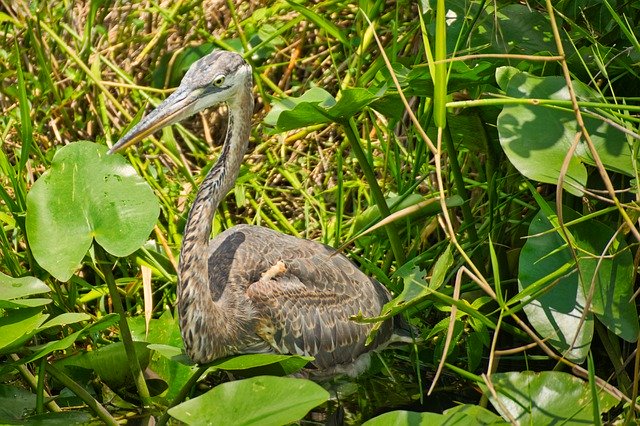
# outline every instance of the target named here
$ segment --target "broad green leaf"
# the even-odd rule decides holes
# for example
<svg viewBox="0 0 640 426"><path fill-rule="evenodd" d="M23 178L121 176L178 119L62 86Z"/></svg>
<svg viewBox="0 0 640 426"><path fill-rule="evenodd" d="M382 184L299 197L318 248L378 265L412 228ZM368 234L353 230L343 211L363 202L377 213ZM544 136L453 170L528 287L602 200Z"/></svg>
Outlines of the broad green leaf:
<svg viewBox="0 0 640 426"><path fill-rule="evenodd" d="M317 384L308 380L285 377L260 376L247 379L224 383L216 387L203 395L183 403L170 409L169 414L175 418L187 424L246 425L278 426L298 421L306 415L310 410L326 401L329 397L329 393Z"/></svg>
<svg viewBox="0 0 640 426"><path fill-rule="evenodd" d="M275 102L270 112L265 116L264 123L276 127L280 131L285 131L330 121L326 114L321 113L336 104L335 98L325 90L318 87L313 87L297 98L293 97L285 98Z"/></svg>
<svg viewBox="0 0 640 426"><path fill-rule="evenodd" d="M313 357L309 357L294 355L268 354L249 354L245 355L240 355L222 359L211 363L210 366L217 369L236 371L244 371L277 364L280 368L269 374L276 374L280 373L285 375L294 373L303 368L308 362L313 360Z"/></svg>
<svg viewBox="0 0 640 426"><path fill-rule="evenodd" d="M365 426L433 426L444 425L448 426L501 425L508 425L501 418L488 410L479 406L471 405L460 405L447 410L442 414L428 412L392 411L381 415L369 420L362 425Z"/></svg>
<svg viewBox="0 0 640 426"><path fill-rule="evenodd" d="M129 363L123 342L116 342L101 347L96 350L78 354L68 357L57 362L56 366L67 368L73 366L93 370L101 379L105 383L112 389L116 390L128 387L133 383ZM135 351L143 371L148 366L150 359L150 351L145 342L134 342Z"/></svg>
<svg viewBox="0 0 640 426"><path fill-rule="evenodd" d="M557 183L565 157L569 151L578 129L574 114L570 108L562 109L529 104L525 105L505 105L498 118L498 127L500 142L508 158L518 171L528 178L547 183ZM630 147L623 133L602 121L585 115L584 120L587 129L602 161L607 169L634 176ZM523 72L512 73L500 68L496 73L498 80L504 84L505 74L511 75L505 91L507 95L514 98L521 98L570 100L564 78L559 76L545 77L536 77ZM581 141L569 162L565 179L565 189L575 195L581 195L587 180L587 171L584 164L595 164L585 143ZM590 100L597 99L595 93L581 82L572 82L579 100Z"/></svg>
<svg viewBox="0 0 640 426"><path fill-rule="evenodd" d="M50 316L47 314L43 314L41 308L37 307L33 308L24 308L9 311L6 315L0 318L0 354L4 354L12 352L18 347L30 339L36 333L36 329Z"/></svg>
<svg viewBox="0 0 640 426"><path fill-rule="evenodd" d="M352 88L343 90L338 102L326 91L317 87L313 87L298 98L286 98L275 103L273 108L265 118L265 123L276 127L276 131L286 131L318 124L334 122L343 122L359 112L366 106L379 99L383 96L383 91L373 92L363 88Z"/></svg>
<svg viewBox="0 0 640 426"><path fill-rule="evenodd" d="M441 414L430 412L423 412L425 413L406 411L391 411L371 419L364 423L363 426L406 426L410 425L415 426L425 426L438 425L442 423L445 417Z"/></svg>
<svg viewBox="0 0 640 426"><path fill-rule="evenodd" d="M524 4L510 4L499 8L495 17L490 18L495 22L496 28L493 29L500 32L500 36L496 36L491 30L489 34L478 34L478 43L487 43L488 51L496 52L501 54L508 53L535 55L544 52L556 52L551 26L547 17L539 11Z"/></svg>
<svg viewBox="0 0 640 426"><path fill-rule="evenodd" d="M30 416L25 419L29 426L58 426L81 425L93 424L91 423L92 417L90 413L83 411L65 411L61 412L56 412L42 413L44 414Z"/></svg>
<svg viewBox="0 0 640 426"><path fill-rule="evenodd" d="M449 77L447 83L447 93L451 93L469 89L492 81L495 66L491 63L482 61L475 64L471 67L467 64L463 62L457 62L451 63L449 70ZM434 93L433 81L430 74L429 67L426 65L416 65L409 71L404 73L404 78L399 80L405 96L425 96L432 97ZM391 78L390 73L386 67L380 70L378 80L390 82ZM394 64L394 73L401 66L398 64ZM404 104L400 107L404 110Z"/></svg>
<svg viewBox="0 0 640 426"><path fill-rule="evenodd" d="M362 88L357 87L353 88L348 88L341 91L341 96L335 105L330 108L327 112L333 121L343 121L351 117L368 105L382 96L385 90L384 88L375 92Z"/></svg>
<svg viewBox="0 0 640 426"><path fill-rule="evenodd" d="M19 387L0 384L0 423L14 424L20 420L26 415L35 410L36 402L36 395L24 389Z"/></svg>
<svg viewBox="0 0 640 426"><path fill-rule="evenodd" d="M43 345L37 347L37 349L34 353L27 357L21 358L19 362L22 364L34 361L48 355L57 350L64 350L72 346L74 342L83 336L92 333L96 333L117 323L118 319L118 314L110 314L101 318L97 321L89 324L74 333L70 334L59 340L53 340Z"/></svg>
<svg viewBox="0 0 640 426"><path fill-rule="evenodd" d="M524 307L525 312L534 329L550 344L569 359L579 363L585 360L589 350L594 328L592 315L587 313L585 321L581 321L587 297L578 282L577 275L573 273L562 278L553 286ZM553 251L564 245L564 240L555 232L538 235L552 228L548 219L541 210L532 220L529 229L530 238L527 239L520 253L518 280L520 292L561 269L573 268L573 261L567 249L557 252ZM552 282L545 282L542 286L550 286ZM575 338L575 345L570 346Z"/></svg>
<svg viewBox="0 0 640 426"><path fill-rule="evenodd" d="M0 300L0 309L13 309L25 307L32 307L43 306L48 304L52 302L52 300L47 298L30 298L28 299L15 299L8 301Z"/></svg>
<svg viewBox="0 0 640 426"><path fill-rule="evenodd" d="M158 352L158 354L167 359L174 362L182 364L185 366L193 366L194 362L190 360L186 354L184 353L184 349L179 347L169 345L161 344L149 344L147 347L151 350Z"/></svg>
<svg viewBox="0 0 640 426"><path fill-rule="evenodd" d="M640 329L636 304L632 303L634 290L634 272L633 257L626 244L622 238L618 237L610 249L603 253L604 248L615 235L615 230L593 218L571 226L570 231L574 237L578 250L579 263L581 273L579 281L585 294L589 294L593 280L595 287L595 291L591 305L591 310L602 323L611 331L628 342L633 342L637 340ZM571 220L573 211L567 211L565 220Z"/></svg>
<svg viewBox="0 0 640 426"><path fill-rule="evenodd" d="M72 312L68 313L63 313L57 316L46 322L39 327L38 332L45 329L57 326L66 325L75 323L91 319L90 315L83 313L75 313Z"/></svg>
<svg viewBox="0 0 640 426"><path fill-rule="evenodd" d="M498 373L491 376L492 383L496 391L498 400L487 390L485 385L480 385L496 410L507 420L505 409L520 425L574 424L596 424L592 410L592 396L588 384L580 379L567 373L555 371L548 371L539 373L528 371L520 372ZM601 390L598 397L601 414L606 412L619 402L616 398Z"/></svg>
<svg viewBox="0 0 640 426"><path fill-rule="evenodd" d="M8 301L19 298L22 298L36 294L46 293L50 292L49 287L40 280L34 277L28 277L14 278L0 272L0 301Z"/></svg>
<svg viewBox="0 0 640 426"><path fill-rule="evenodd" d="M34 256L40 265L62 282L68 280L79 265L94 239L107 251L116 256L127 256L140 247L148 237L159 214L159 206L156 198L149 186L120 155L107 155L107 148L90 142L77 142L61 148L55 155L50 169L36 181L27 197L27 213L26 222L28 239Z"/></svg>
<svg viewBox="0 0 640 426"><path fill-rule="evenodd" d="M549 342L561 352L568 348L580 324L580 319L593 281L595 289L590 309L604 325L617 335L630 342L635 341L640 330L635 304L629 302L633 293L633 259L623 240L616 239L607 253L603 251L615 234L614 230L592 218L572 224L568 229L576 248L579 270L562 276L554 286L524 308L532 324L541 336L550 338ZM529 235L536 235L527 239L520 256L519 280L521 291L567 265L574 269L573 260L562 236L556 231L549 232L557 221L557 217L548 218L542 209L531 222ZM580 362L584 360L593 331L592 317L587 314L587 320L580 332L575 348L572 352L573 359ZM581 216L566 207L563 215L565 222L578 220Z"/></svg>

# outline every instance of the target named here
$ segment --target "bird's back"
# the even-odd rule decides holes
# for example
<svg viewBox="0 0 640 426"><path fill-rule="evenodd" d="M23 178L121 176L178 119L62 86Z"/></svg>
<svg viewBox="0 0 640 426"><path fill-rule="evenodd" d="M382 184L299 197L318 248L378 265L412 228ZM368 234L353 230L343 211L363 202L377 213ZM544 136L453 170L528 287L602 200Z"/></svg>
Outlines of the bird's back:
<svg viewBox="0 0 640 426"><path fill-rule="evenodd" d="M360 313L367 317L379 315L384 304L391 300L391 295L383 285L363 273L343 255L324 245L282 234L272 230L256 226L240 225L221 233L211 241L208 266L210 296L215 301L251 304L251 314L240 328L250 335L244 344L255 349L314 356L316 368L326 370L354 362L362 355L387 341L393 332L394 320L388 320L381 326L373 342L365 347L366 338L374 325L356 323L349 318ZM243 352L243 348L237 347L236 352ZM266 342L267 346L262 347L259 342Z"/></svg>

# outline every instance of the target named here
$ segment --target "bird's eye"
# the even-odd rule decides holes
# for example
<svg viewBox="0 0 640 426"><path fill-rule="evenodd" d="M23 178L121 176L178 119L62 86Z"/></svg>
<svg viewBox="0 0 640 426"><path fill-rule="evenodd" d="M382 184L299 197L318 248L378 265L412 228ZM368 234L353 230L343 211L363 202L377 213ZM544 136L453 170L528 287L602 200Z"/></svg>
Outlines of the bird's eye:
<svg viewBox="0 0 640 426"><path fill-rule="evenodd" d="M217 75L213 80L213 84L218 87L222 86L225 80L225 76L223 75Z"/></svg>

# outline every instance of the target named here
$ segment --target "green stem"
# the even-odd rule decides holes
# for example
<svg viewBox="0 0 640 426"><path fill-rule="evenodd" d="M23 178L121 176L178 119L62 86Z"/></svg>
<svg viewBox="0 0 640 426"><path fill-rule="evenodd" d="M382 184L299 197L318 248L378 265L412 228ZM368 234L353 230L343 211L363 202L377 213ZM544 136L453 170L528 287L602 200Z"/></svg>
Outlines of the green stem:
<svg viewBox="0 0 640 426"><path fill-rule="evenodd" d="M207 371L208 367L206 366L202 366L194 373L180 390L176 396L171 402L169 406L163 415L158 419L157 426L164 426L170 418L169 409L179 404L184 400L199 378Z"/></svg>
<svg viewBox="0 0 640 426"><path fill-rule="evenodd" d="M384 196L378 184L376 177L370 164L360 144L360 140L356 133L354 120L351 117L349 120L341 123L351 147L364 173L366 179L370 187L372 195L383 219L388 217L391 213ZM390 223L384 227L387 233L396 262L398 267L404 264L405 258L403 248L399 239L399 235L394 224Z"/></svg>
<svg viewBox="0 0 640 426"><path fill-rule="evenodd" d="M97 401L82 387L64 373L51 364L47 363L45 366L46 371L53 377L64 385L87 404L105 424L113 426L117 426L119 424L104 407Z"/></svg>
<svg viewBox="0 0 640 426"><path fill-rule="evenodd" d="M461 196L464 201L461 208L466 230L468 233L470 243L476 243L478 240L478 236L475 227L473 214L470 205L470 196L466 188L461 168L458 161L457 150L451 136L450 130L447 125L444 129L443 137L446 151L447 151L456 192Z"/></svg>
<svg viewBox="0 0 640 426"><path fill-rule="evenodd" d="M434 121L437 127L442 128L446 127L446 120L447 80L447 63L442 62L446 57L446 9L444 0L437 0L436 6L435 39L435 58L436 62L435 66L434 89Z"/></svg>
<svg viewBox="0 0 640 426"><path fill-rule="evenodd" d="M40 364L38 368L38 372L36 392L36 414L42 414L44 411L44 380L45 374L46 358L44 357L40 359Z"/></svg>
<svg viewBox="0 0 640 426"><path fill-rule="evenodd" d="M28 369L24 364L17 364L16 367L20 373L32 389L37 392L39 388L40 377L36 378ZM61 412L62 410L57 404L54 400L49 400L46 404L48 408L51 412ZM10 354L9 356L13 361L17 362L21 359L15 354ZM42 393L44 398L50 398L50 395L43 389ZM44 375L44 370L39 370L39 375Z"/></svg>
<svg viewBox="0 0 640 426"><path fill-rule="evenodd" d="M120 337L124 345L126 354L131 372L139 395L145 407L151 406L151 399L135 349L133 341L127 320L126 313L123 307L119 292L112 273L106 262L106 256L102 248L98 244L94 244L97 262L104 276L104 279L107 284L114 309L119 316Z"/></svg>

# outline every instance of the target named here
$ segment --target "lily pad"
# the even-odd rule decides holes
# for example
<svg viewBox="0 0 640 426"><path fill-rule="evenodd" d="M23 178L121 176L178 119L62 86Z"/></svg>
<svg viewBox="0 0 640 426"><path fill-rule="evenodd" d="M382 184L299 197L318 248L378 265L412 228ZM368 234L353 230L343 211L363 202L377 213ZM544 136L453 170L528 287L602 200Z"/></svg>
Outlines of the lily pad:
<svg viewBox="0 0 640 426"><path fill-rule="evenodd" d="M37 180L27 196L27 211L26 218L27 236L34 256L40 265L60 281L67 281L78 267L94 240L111 254L121 257L131 254L146 241L159 215L159 204L150 187L120 155L108 155L106 147L85 141L71 144L62 148L55 154L50 169Z"/></svg>
<svg viewBox="0 0 640 426"><path fill-rule="evenodd" d="M381 415L369 420L362 425L365 426L400 426L413 425L417 426L422 425L427 426L450 425L470 426L479 425L507 425L507 423L498 416L486 409L475 405L460 405L447 410L442 414L430 412L392 411Z"/></svg>
<svg viewBox="0 0 640 426"><path fill-rule="evenodd" d="M491 376L493 385L497 394L497 399L487 390L485 385L481 385L495 409L506 419L506 412L520 424L527 425L568 424L596 424L593 411L592 393L588 383L567 373L555 371L549 371L538 373L529 371L519 372L498 373ZM620 401L600 389L598 396L600 413L606 412Z"/></svg>
<svg viewBox="0 0 640 426"><path fill-rule="evenodd" d="M559 178L564 160L572 145L578 128L574 113L569 109L561 109L529 104L505 105L497 120L500 143L511 163L526 177L542 182L556 184ZM515 98L566 100L570 99L564 78L558 76L538 77L503 66L496 73L496 78L508 96ZM600 158L607 169L634 176L630 147L623 133L602 121L585 114L583 118ZM587 170L584 164L595 164L585 143L581 140L569 162L565 178L564 189L575 195L581 195L587 180ZM579 82L572 82L579 100L592 100L597 99L596 95L590 88Z"/></svg>
<svg viewBox="0 0 640 426"><path fill-rule="evenodd" d="M308 380L285 377L260 376L247 379L224 383L202 395L171 408L168 413L175 418L187 424L217 424L250 425L259 424L265 426L273 425L277 426L298 421L307 414L310 410L326 401L329 397L329 393L317 384Z"/></svg>
<svg viewBox="0 0 640 426"><path fill-rule="evenodd" d="M527 240L520 255L519 284L521 291L545 291L525 307L525 313L536 331L558 350L563 353L568 350L566 357L576 362L583 362L588 352L593 333L593 321L591 313L595 313L600 321L612 331L627 341L635 341L639 330L636 306L630 302L633 292L633 258L622 239L617 239L607 252L602 252L616 232L612 229L593 219L575 223L567 229L577 253L579 272L563 238L558 231L552 231L557 225L557 218L548 206L542 209L531 222L529 234L534 236ZM589 312L583 324L581 320L592 281L595 289ZM563 216L565 221L576 221L581 216L566 207ZM554 281L554 287L544 289Z"/></svg>

